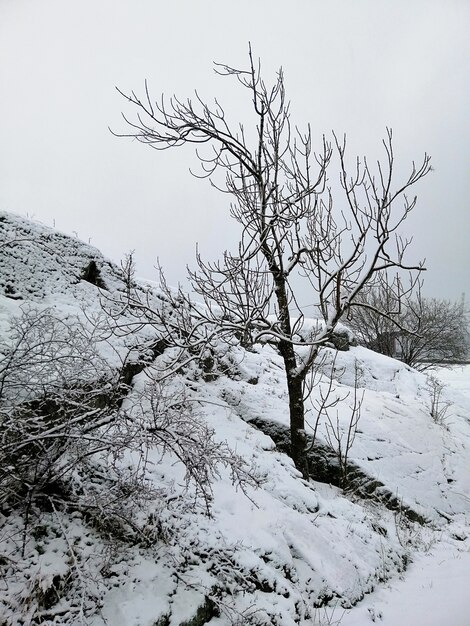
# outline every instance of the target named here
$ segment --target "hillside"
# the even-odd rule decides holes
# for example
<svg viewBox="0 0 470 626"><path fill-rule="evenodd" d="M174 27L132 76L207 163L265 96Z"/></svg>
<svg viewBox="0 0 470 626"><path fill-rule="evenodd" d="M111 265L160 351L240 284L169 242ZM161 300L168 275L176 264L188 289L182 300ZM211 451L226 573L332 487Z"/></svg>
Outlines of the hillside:
<svg viewBox="0 0 470 626"><path fill-rule="evenodd" d="M410 564L434 549L468 553L470 542L470 398L466 388L444 387L438 403L448 411L435 421L431 415L431 390L429 378L394 360L357 346L341 352L325 348L309 401L310 461L316 480L304 481L287 454L288 408L281 358L270 345L244 349L236 340L214 344L209 365L192 360L162 379L172 349L159 343L159 322L149 323L149 315L137 318L126 303L131 289L151 311L165 312L166 303L157 285L132 279L93 247L31 221L0 212L0 420L3 459L0 470L0 624L80 624L122 626L222 626L249 624L286 626L337 623L347 609L364 606L364 597L402 575L406 581ZM323 413L317 422L319 402L328 393L336 400L328 421ZM352 429L354 397L361 403L360 418ZM354 436L345 461L348 433Z"/></svg>

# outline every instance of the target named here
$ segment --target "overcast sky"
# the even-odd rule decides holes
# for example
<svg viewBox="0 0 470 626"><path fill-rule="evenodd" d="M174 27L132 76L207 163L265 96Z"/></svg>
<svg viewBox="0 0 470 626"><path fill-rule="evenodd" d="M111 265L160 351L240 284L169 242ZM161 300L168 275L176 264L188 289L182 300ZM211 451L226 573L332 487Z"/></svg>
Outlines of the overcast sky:
<svg viewBox="0 0 470 626"><path fill-rule="evenodd" d="M348 135L350 152L378 157L386 126L393 127L398 173L405 173L412 160L420 161L425 151L432 155L434 171L416 189L420 200L404 231L414 237L412 258L427 258L426 294L455 299L465 292L470 300L470 2L466 0L253 0L225 1L197 0L0 0L0 208L29 216L90 241L115 261L135 248L139 275L155 279L154 264L158 255L171 284L184 279L186 264L193 264L196 241L206 259L216 258L237 239L227 211L228 199L211 190L207 182L192 179L188 168L196 162L191 150L158 153L134 141L113 137L108 129L125 130L119 114L129 108L113 87L140 92L147 78L153 94L189 96L195 88L207 99L217 96L235 118L243 113L246 93L213 73L212 61L221 61L239 67L246 65L248 40L262 60L266 81L283 65L293 121L302 125L310 120L315 140L332 130Z"/></svg>

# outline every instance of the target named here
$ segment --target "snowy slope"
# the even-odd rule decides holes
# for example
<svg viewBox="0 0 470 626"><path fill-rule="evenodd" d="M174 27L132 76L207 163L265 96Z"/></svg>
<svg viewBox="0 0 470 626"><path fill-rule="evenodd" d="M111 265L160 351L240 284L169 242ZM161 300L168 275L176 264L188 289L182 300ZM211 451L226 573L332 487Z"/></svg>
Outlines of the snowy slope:
<svg viewBox="0 0 470 626"><path fill-rule="evenodd" d="M0 622L8 625L78 623L119 626L228 626L232 624L274 624L281 625L335 623L355 603L348 619L364 606L360 601L375 589L404 573L412 560L438 543L455 552L469 550L470 474L470 395L464 384L460 390L444 389L442 402L450 403L445 422L437 425L430 416L427 377L394 360L357 347L336 356L328 349L311 396L309 422L314 427L320 391L329 385L340 400L330 417L341 438L347 435L355 375L362 400L361 415L349 459L358 476L357 488L347 492L327 482L303 481L291 460L267 433L284 432L288 427L288 407L280 357L268 345L249 352L236 345L220 349L224 370L208 382L195 364L168 381L165 393L174 398L183 393L185 407L191 407L190 422L208 428L216 442L225 442L236 453L240 470L248 472L249 479L241 485L231 479L232 468L219 464L212 484L209 515L205 501L198 500L194 484L185 482L185 470L173 451L147 447L143 466L137 437L135 446L124 450L113 462L131 475L145 469L139 480L147 495L127 513L149 541L128 541L80 511L43 510L29 527L18 510L0 511L0 566L4 583L0 590ZM52 308L59 319L80 319L85 325L104 324L114 297L126 289L120 270L92 247L22 218L0 213L0 329L7 341L11 320L26 307ZM146 392L156 370L150 366L134 376L131 390L120 409L132 423L146 427L153 408ZM150 340L152 332L142 327L131 335L107 336L98 349L112 369L121 367L131 349ZM331 441L326 416L320 416L316 444L326 449ZM140 287L154 306L159 306L159 290L142 283ZM428 521L424 526L410 520L406 510ZM380 497L392 493L397 507ZM85 484L83 490L92 492L96 486ZM367 498L363 486L372 485Z"/></svg>

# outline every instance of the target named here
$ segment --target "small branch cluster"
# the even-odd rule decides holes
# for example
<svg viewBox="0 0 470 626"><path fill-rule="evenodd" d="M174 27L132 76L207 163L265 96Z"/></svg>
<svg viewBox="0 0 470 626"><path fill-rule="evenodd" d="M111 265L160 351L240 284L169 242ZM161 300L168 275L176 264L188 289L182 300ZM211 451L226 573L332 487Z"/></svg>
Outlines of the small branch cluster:
<svg viewBox="0 0 470 626"><path fill-rule="evenodd" d="M0 346L0 497L0 503L32 501L36 495L65 475L73 464L70 454L76 459L95 454L108 445L106 433L113 421L107 403L111 404L116 392L117 378L100 354L98 345L102 339L74 318L64 320L57 317L52 309L38 309L25 307L21 316L12 320L8 342Z"/></svg>
<svg viewBox="0 0 470 626"><path fill-rule="evenodd" d="M208 514L212 499L212 485L215 479L220 478L220 472L226 470L232 483L244 491L248 485L256 486L257 480L245 460L233 451L225 441L216 441L214 431L203 419L198 417L192 409L191 399L187 394L183 385L176 386L174 381L162 382L154 378L146 383L138 401L134 405L132 411L132 419L136 428L134 439L141 443L141 449L157 448L162 455L168 455L180 461L185 469L185 483L195 489L195 498L204 502Z"/></svg>
<svg viewBox="0 0 470 626"><path fill-rule="evenodd" d="M330 382L326 393L322 391L320 395L321 399L317 422L323 414L326 418L325 429L325 435L327 443L335 453L339 465L342 487L347 487L348 482L349 460L350 451L354 443L361 414L364 392L360 393L358 388L359 382L360 369L356 360L355 364L354 387L352 393L352 399L347 408L344 408L344 401L349 397L350 393L345 394L341 397L336 396L331 399L332 388L331 383L333 376L330 377ZM346 419L339 413L348 410L350 418ZM334 418L331 414L331 408L335 408L335 413Z"/></svg>
<svg viewBox="0 0 470 626"><path fill-rule="evenodd" d="M354 443L361 414L361 410L364 394L359 392L359 382L361 371L359 364L355 360L354 371L354 385L352 391L337 392L334 381L341 380L345 370L336 366L337 358L337 352L330 361L329 349L322 354L322 355L306 382L306 389L305 400L309 399L311 407L306 412L306 423L311 428L310 443L306 451L308 455L314 448L323 423L325 425L323 431L326 442L335 454L339 469L339 479L342 487L348 487L349 458L350 451ZM345 413L349 413L349 419L345 418ZM352 393L352 401L347 402Z"/></svg>
<svg viewBox="0 0 470 626"><path fill-rule="evenodd" d="M452 404L451 402L443 399L443 393L446 386L434 375L431 374L427 376L426 386L429 396L429 412L434 422L439 425L444 426L448 418L448 411Z"/></svg>

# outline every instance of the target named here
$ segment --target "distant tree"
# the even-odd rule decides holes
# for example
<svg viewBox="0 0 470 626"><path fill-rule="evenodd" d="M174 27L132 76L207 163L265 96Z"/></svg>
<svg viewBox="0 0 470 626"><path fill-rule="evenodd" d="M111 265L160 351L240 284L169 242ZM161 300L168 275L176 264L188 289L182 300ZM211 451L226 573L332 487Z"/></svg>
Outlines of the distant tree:
<svg viewBox="0 0 470 626"><path fill-rule="evenodd" d="M304 477L308 476L304 407L306 377L316 362L322 346L330 343L338 323L352 307L364 305L359 297L363 289L392 267L419 273L422 264L408 265L404 256L410 242L399 237L399 229L416 203L416 197L410 199L405 192L430 171L430 157L425 155L421 166L413 165L407 178L396 186L391 179L395 163L390 129L383 142L385 158L374 171L366 159L356 158L350 167L346 154L346 141L333 134L331 142L323 137L319 153L313 152L310 126L304 134L290 121L290 104L286 98L283 73L280 69L273 86L267 86L261 76L260 64L254 62L250 49L248 70L242 70L219 64L215 66L218 75L234 77L246 91L252 104L253 126L231 125L218 99L210 106L196 94L194 100L162 99L153 103L146 83L144 99L119 91L137 112L134 119L124 116L130 130L117 136L131 137L159 151L194 143L202 169L200 176L209 178L213 186L231 196L230 214L240 226L239 246L235 253L225 252L222 260L210 264L197 255L197 270L189 273L193 289L206 306L195 305L181 290L176 294L167 288L166 298L173 301L173 312L185 308L185 333L176 333L174 327L168 325L168 339L203 355L207 340L217 335L236 335L249 344L263 342L274 345L283 358L289 398L292 458ZM306 325L299 301L300 294L314 303L321 317L318 324ZM336 167L337 187L329 187L327 174ZM151 320L145 303L141 303L140 313ZM209 149L205 155L199 152L201 146ZM139 309L139 302L132 302L135 311Z"/></svg>
<svg viewBox="0 0 470 626"><path fill-rule="evenodd" d="M463 301L453 302L449 300L420 297L409 305L405 311L405 321L408 327L415 331L411 333L397 333L397 345L401 359L406 363L421 370L425 370L437 364L445 364L468 359L469 339L469 318Z"/></svg>
<svg viewBox="0 0 470 626"><path fill-rule="evenodd" d="M435 365L456 362L467 359L469 355L470 337L469 326L470 318L463 299L455 303L449 300L423 297L419 291L412 297L403 298L398 302L395 292L386 285L381 285L360 296L368 306L354 310L348 323L361 343L378 352L398 358L410 366L423 371ZM395 306L395 314L384 316L382 312L392 310Z"/></svg>
<svg viewBox="0 0 470 626"><path fill-rule="evenodd" d="M401 286L401 282L397 280L392 283L385 281L378 281L362 291L357 300L363 304L349 311L347 324L354 333L359 343L375 351L392 357L396 356L397 350L396 338L400 332L405 333L409 330L405 324L403 312L406 310L415 287L419 290L419 284L414 284L404 292Z"/></svg>

